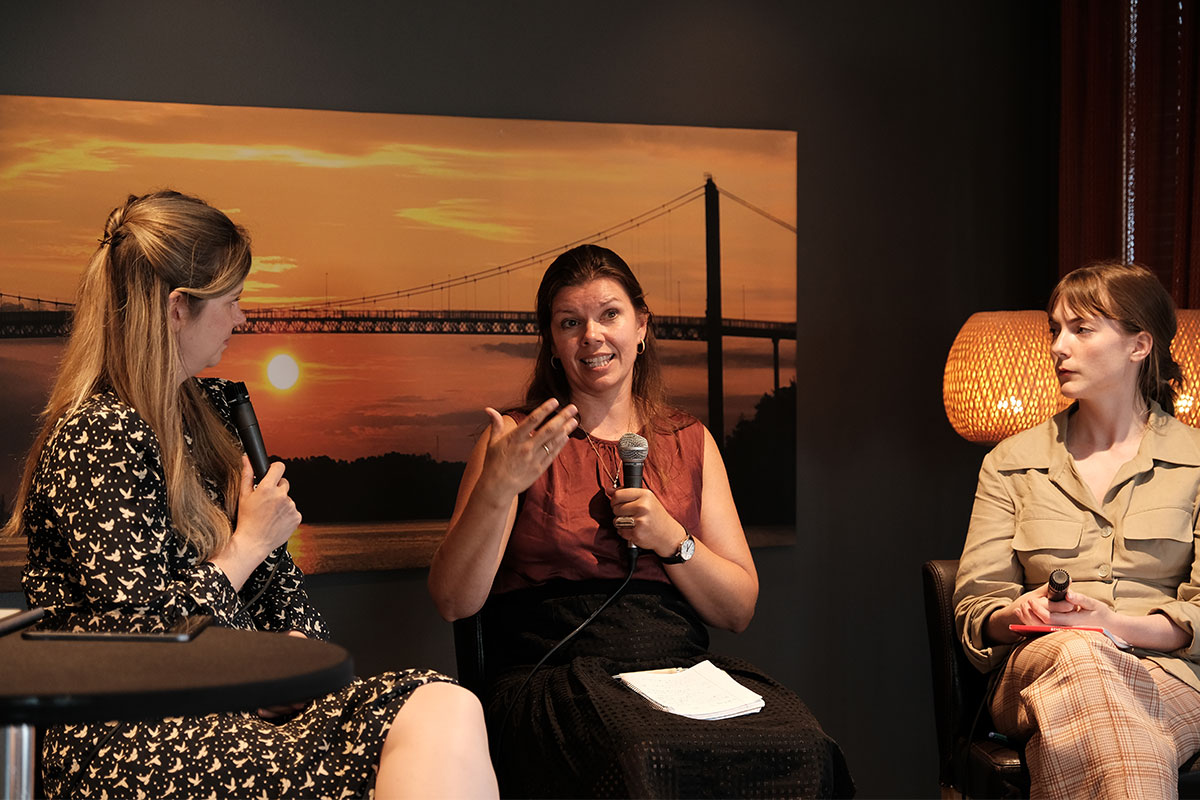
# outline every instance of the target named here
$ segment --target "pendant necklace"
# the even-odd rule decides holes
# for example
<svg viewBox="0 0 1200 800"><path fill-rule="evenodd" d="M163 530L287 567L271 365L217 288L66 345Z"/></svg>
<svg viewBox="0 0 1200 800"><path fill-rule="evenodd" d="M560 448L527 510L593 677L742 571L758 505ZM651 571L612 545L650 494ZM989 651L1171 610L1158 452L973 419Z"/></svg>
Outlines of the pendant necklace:
<svg viewBox="0 0 1200 800"><path fill-rule="evenodd" d="M591 436L588 431L580 427L588 441L597 458L599 464L610 481L614 490L620 487L619 477L615 475L609 470L605 461ZM633 423L632 416L626 429L633 430Z"/></svg>
<svg viewBox="0 0 1200 800"><path fill-rule="evenodd" d="M605 474L611 482L613 489L619 488L619 479L610 471L590 435L585 429L584 434L596 455L599 465L603 469Z"/></svg>

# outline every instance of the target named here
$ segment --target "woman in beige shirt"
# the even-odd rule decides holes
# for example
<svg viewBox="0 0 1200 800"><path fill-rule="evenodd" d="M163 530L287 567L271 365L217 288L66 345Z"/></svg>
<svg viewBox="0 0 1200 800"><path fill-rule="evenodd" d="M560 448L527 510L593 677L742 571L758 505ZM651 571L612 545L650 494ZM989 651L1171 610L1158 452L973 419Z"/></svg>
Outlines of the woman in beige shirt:
<svg viewBox="0 0 1200 800"><path fill-rule="evenodd" d="M1200 432L1171 417L1182 373L1168 350L1177 328L1172 300L1154 275L1140 266L1105 264L1075 270L1061 281L1050 298L1050 351L1063 394L1076 402L1071 407L1040 426L1007 439L985 458L955 591L956 619L966 654L981 671L999 671L990 708L998 731L1024 740L1033 796L1166 797L1177 793L1177 767L1200 749L1200 646L1194 633L1200 622L1200 574L1196 573L1197 496L1200 491ZM1125 651L1101 632L1063 631L1028 639L1009 629L1012 624L1102 628L1133 647ZM1050 600L1047 580L1053 569L1068 570L1073 580L1064 600Z"/></svg>

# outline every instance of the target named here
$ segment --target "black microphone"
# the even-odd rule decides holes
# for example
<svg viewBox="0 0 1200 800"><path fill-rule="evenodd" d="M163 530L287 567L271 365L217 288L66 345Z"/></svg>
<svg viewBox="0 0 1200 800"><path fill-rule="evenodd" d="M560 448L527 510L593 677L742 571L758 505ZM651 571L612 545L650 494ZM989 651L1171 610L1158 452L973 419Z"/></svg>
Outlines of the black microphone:
<svg viewBox="0 0 1200 800"><path fill-rule="evenodd" d="M648 453L648 442L644 437L633 433L625 433L618 442L618 453L622 463L622 488L642 488L643 484L642 479L643 465Z"/></svg>
<svg viewBox="0 0 1200 800"><path fill-rule="evenodd" d="M230 407L232 418L252 467L252 471L256 482L262 481L270 467L259 425L244 382L228 382L223 390L225 398ZM283 560L282 556L274 561L261 585L252 597L242 605L245 609L252 607L266 591L271 584L273 577Z"/></svg>
<svg viewBox="0 0 1200 800"><path fill-rule="evenodd" d="M1069 574L1066 570L1060 569L1056 569L1050 574L1048 582L1048 599L1052 601L1060 601L1065 599L1071 579Z"/></svg>
<svg viewBox="0 0 1200 800"><path fill-rule="evenodd" d="M618 453L622 463L622 488L642 488L643 484L642 477L643 465L648 454L648 441L642 436L632 433L625 433L618 442ZM636 545L627 540L627 544L632 558L636 559L639 551Z"/></svg>
<svg viewBox="0 0 1200 800"><path fill-rule="evenodd" d="M259 425L249 397L247 388L243 382L230 382L225 386L224 395L230 407L232 418L252 467L256 482L264 479L269 467L269 463Z"/></svg>

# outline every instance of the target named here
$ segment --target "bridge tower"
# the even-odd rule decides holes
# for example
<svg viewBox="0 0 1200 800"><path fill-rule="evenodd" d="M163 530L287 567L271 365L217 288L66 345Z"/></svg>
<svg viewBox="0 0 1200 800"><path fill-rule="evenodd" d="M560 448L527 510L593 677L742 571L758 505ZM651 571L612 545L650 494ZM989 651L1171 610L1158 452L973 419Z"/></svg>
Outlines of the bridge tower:
<svg viewBox="0 0 1200 800"><path fill-rule="evenodd" d="M709 174L705 184L705 217L707 276L706 328L709 413L708 425L719 448L723 453L725 440L724 431L723 346L719 202L719 191Z"/></svg>

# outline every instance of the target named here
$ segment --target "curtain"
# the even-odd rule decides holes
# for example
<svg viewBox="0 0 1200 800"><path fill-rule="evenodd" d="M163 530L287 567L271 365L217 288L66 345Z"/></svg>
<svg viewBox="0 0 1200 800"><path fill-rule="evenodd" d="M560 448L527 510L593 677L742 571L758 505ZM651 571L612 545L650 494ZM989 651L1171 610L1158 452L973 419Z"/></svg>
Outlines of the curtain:
<svg viewBox="0 0 1200 800"><path fill-rule="evenodd" d="M1059 275L1098 259L1134 260L1156 271L1180 307L1200 308L1200 160L1197 156L1198 53L1196 0L1064 0L1062 7L1062 45L1059 198Z"/></svg>

